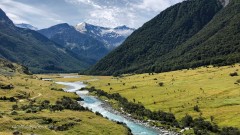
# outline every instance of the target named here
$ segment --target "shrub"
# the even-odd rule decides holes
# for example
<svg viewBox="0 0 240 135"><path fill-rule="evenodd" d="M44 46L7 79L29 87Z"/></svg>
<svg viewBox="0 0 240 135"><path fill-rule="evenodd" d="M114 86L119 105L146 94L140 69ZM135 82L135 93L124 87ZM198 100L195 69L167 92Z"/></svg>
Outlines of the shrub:
<svg viewBox="0 0 240 135"><path fill-rule="evenodd" d="M12 110L17 110L18 109L18 105L12 105Z"/></svg>
<svg viewBox="0 0 240 135"><path fill-rule="evenodd" d="M221 132L220 135L240 135L240 130L236 128L230 127L224 127Z"/></svg>
<svg viewBox="0 0 240 135"><path fill-rule="evenodd" d="M137 86L132 86L131 89L137 89Z"/></svg>
<svg viewBox="0 0 240 135"><path fill-rule="evenodd" d="M11 115L17 115L19 114L15 111L13 111L12 110Z"/></svg>
<svg viewBox="0 0 240 135"><path fill-rule="evenodd" d="M199 112L200 112L199 106L197 105L194 106L194 111Z"/></svg>
<svg viewBox="0 0 240 135"><path fill-rule="evenodd" d="M191 127L193 122L193 120L192 116L188 115L186 115L186 116L182 118L181 123L182 121L182 126L185 127Z"/></svg>
<svg viewBox="0 0 240 135"><path fill-rule="evenodd" d="M162 82L160 82L159 85L159 86L163 87L161 86L164 86L164 83Z"/></svg>
<svg viewBox="0 0 240 135"><path fill-rule="evenodd" d="M236 83L240 83L240 79L239 78L236 82Z"/></svg>
<svg viewBox="0 0 240 135"><path fill-rule="evenodd" d="M31 109L28 109L24 112L29 113L33 112L32 111Z"/></svg>
<svg viewBox="0 0 240 135"><path fill-rule="evenodd" d="M100 113L96 111L95 114L99 116L103 116L102 117L104 116Z"/></svg>
<svg viewBox="0 0 240 135"><path fill-rule="evenodd" d="M229 74L231 77L238 76L238 73L236 72L231 73Z"/></svg>

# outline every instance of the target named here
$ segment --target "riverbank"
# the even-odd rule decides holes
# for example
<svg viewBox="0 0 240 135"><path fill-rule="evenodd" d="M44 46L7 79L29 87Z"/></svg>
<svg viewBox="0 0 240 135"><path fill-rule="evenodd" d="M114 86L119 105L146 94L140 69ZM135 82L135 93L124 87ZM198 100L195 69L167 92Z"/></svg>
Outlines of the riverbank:
<svg viewBox="0 0 240 135"><path fill-rule="evenodd" d="M180 133L176 132L179 130L180 132L180 129L171 127L171 126L166 124L164 125L158 126L154 125L155 120L150 120L149 118L145 120L140 119L140 117L136 118L137 117L133 117L133 113L135 113L137 112L139 108L136 108L136 106L138 106L138 104L134 104L129 102L125 99L120 96L121 95L114 93L116 94L110 95L112 94L108 94L100 90L97 90L93 88L82 88L82 90L86 90L85 89L91 92L91 94L96 96L102 100L104 104L103 105L105 108L114 113L122 116L129 120L133 121L139 124L144 126L155 130L159 132L159 134L166 134L175 135ZM132 114L130 113L129 113L122 111L127 109L123 106L120 108L115 106L114 110L113 108L113 104L110 101L114 100L115 104L119 104L116 106L121 106L122 102L123 102L129 105L130 106L135 106L136 109L137 110L133 110ZM166 117L164 115L168 116L170 114L162 113L162 117ZM145 110L145 108L139 107L143 109L139 111L144 112L149 110ZM159 119L166 120L168 119L161 118ZM165 128L167 125L168 129ZM151 113L153 112L149 112L147 113ZM118 111L115 110L117 109ZM160 122L159 120L158 123ZM170 122L169 124L171 124ZM111 97L113 98L110 98Z"/></svg>
<svg viewBox="0 0 240 135"><path fill-rule="evenodd" d="M10 84L15 87L8 89L0 89L0 132L1 135L11 135L15 132L16 133L28 134L49 135L63 135L90 134L97 134L102 133L103 135L116 134L128 134L128 130L124 126L120 125L115 122L110 121L89 111L77 111L66 109L60 107L59 109L65 109L61 111L56 110L57 101L62 101L64 96L72 99L71 102L79 98L76 94L62 91L62 86L58 85L53 81L45 81L40 78L52 78L52 75L43 75L46 77L42 77L42 75L27 75L19 74L15 76L6 76L0 75L1 83ZM54 109L51 107L55 106Z"/></svg>
<svg viewBox="0 0 240 135"><path fill-rule="evenodd" d="M81 82L57 82L57 84L65 85L64 91L69 92L73 92L79 95L79 96L84 100L79 102L81 105L91 110L97 114L99 113L104 117L108 118L108 119L113 121L117 121L120 123L125 123L131 130L133 134L151 135L164 134L176 135L177 133L170 131L169 131L155 127L151 127L148 123L144 122L143 121L134 119L129 116L128 116L113 109L112 108L109 103L106 102L101 100L97 97L96 97L89 95L88 94L86 91L78 91L78 89L84 89L85 85Z"/></svg>
<svg viewBox="0 0 240 135"><path fill-rule="evenodd" d="M100 105L108 111L117 115L119 115L125 118L138 124L149 128L155 130L161 135L166 135L164 134L171 135L177 135L181 134L176 132L177 131L169 131L165 129L162 127L151 126L150 124L150 120L149 122L147 121L138 120L132 117L131 118L131 114L125 113L122 111L118 111L114 109L113 108L110 102L106 101L105 101L102 99L98 97L95 97L98 99L102 101L103 103L104 104Z"/></svg>
<svg viewBox="0 0 240 135"><path fill-rule="evenodd" d="M117 77L109 76L96 76L94 77L100 80L88 83L89 87L94 87L110 94L118 93L130 102L143 104L142 105L147 109L154 111L160 110L164 112L173 113L182 128L192 126L191 133L185 131L184 134L193 134L198 132L199 130L206 131L210 134L219 134L228 130L234 129L234 131L239 131L240 125L239 126L240 117L238 117L240 109L239 104L240 97L239 94L239 75L240 67L238 63L236 65L217 67L210 66L206 67L200 67L196 69L188 69L176 71L161 73L130 74L122 75ZM189 121L185 123L180 122L187 118L193 119ZM211 128L207 128L208 126L202 126L207 125Z"/></svg>

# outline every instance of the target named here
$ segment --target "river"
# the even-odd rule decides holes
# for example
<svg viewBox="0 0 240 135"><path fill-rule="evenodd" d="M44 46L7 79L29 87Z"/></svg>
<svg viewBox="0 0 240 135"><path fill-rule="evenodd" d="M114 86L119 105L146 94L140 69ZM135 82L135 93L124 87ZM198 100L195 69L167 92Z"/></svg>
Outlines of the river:
<svg viewBox="0 0 240 135"><path fill-rule="evenodd" d="M88 91L80 91L78 90L87 86L81 82L55 82L58 84L64 85L67 87L63 89L66 92L74 92L80 96L84 101L80 101L80 104L83 106L88 108L94 112L98 112L109 119L109 120L122 122L126 124L131 130L134 135L159 135L157 134L165 135L169 135L174 134L165 130L156 130L152 128L150 128L144 125L137 122L133 121L122 115L119 115L119 113L114 113L114 111L111 111L105 107L104 106L105 103L97 98L88 94Z"/></svg>

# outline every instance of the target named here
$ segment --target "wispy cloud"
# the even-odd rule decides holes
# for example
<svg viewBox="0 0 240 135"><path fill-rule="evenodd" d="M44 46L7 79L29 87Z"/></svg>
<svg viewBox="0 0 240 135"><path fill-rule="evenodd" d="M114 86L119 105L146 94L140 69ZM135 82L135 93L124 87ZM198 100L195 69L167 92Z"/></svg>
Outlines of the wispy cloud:
<svg viewBox="0 0 240 135"><path fill-rule="evenodd" d="M41 22L42 24L47 26L47 22L49 21L50 22L58 23L62 22L61 17L56 14L49 12L45 10L40 9L37 7L31 6L33 5L23 4L23 3L11 0L1 0L0 3L0 8L2 8L6 13L9 17L9 18L13 20L14 23L30 23L39 22L37 21L42 19L46 20Z"/></svg>
<svg viewBox="0 0 240 135"><path fill-rule="evenodd" d="M15 23L20 23L22 22L31 24L41 28L50 26L58 23L65 22L69 23L73 25L83 21L97 25L111 27L122 25L126 25L137 28L138 27L158 14L159 12L172 5L183 0L50 0L52 1L46 0L37 1L29 0L0 0L0 6Z"/></svg>

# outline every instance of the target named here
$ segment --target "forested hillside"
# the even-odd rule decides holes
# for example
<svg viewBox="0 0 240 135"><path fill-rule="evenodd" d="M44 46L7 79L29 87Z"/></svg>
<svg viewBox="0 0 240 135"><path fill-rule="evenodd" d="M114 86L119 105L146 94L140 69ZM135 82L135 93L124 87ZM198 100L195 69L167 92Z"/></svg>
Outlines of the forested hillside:
<svg viewBox="0 0 240 135"><path fill-rule="evenodd" d="M232 64L240 61L239 44L240 16L239 18L240 10L239 0L231 1L230 4L223 8L222 3L217 0L188 0L167 9L137 30L118 48L103 59L95 66L90 71L91 74L102 74L106 75L128 73L159 72L188 68L196 67L204 65L214 64L219 65Z"/></svg>

